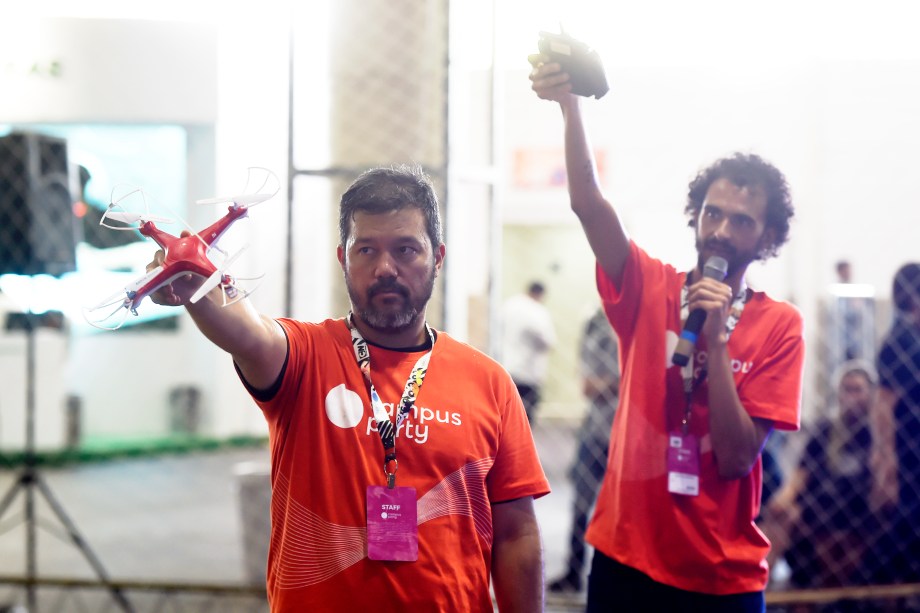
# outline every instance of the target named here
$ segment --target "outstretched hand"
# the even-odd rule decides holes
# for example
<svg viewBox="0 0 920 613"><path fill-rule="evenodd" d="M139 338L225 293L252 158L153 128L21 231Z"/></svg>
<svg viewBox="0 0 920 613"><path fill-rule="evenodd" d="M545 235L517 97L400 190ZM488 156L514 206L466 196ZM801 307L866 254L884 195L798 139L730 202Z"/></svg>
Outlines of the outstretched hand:
<svg viewBox="0 0 920 613"><path fill-rule="evenodd" d="M149 296L154 303L167 306L184 306L188 304L190 299L201 285L201 279L190 273L186 274L159 288ZM164 264L166 255L164 250L160 249L154 255L154 259L145 267L148 272ZM183 230L180 237L192 236L190 231Z"/></svg>

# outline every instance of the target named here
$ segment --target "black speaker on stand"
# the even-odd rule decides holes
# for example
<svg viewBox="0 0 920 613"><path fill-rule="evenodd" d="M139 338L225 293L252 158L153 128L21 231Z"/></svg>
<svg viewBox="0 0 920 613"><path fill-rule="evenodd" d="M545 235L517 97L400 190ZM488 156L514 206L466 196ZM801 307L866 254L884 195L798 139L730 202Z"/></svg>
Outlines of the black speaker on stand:
<svg viewBox="0 0 920 613"><path fill-rule="evenodd" d="M0 139L0 275L8 273L26 275L48 274L54 276L75 270L76 219L73 213L73 201L66 140L37 133L25 132L14 132Z"/></svg>
<svg viewBox="0 0 920 613"><path fill-rule="evenodd" d="M15 132L0 138L0 274L38 275L45 274L56 276L75 270L75 219L72 209L73 202L68 166L66 140L35 133ZM0 519L21 490L24 495L24 520L26 536L25 584L28 613L37 613L37 576L35 490L40 493L65 529L75 547L79 549L120 607L127 612L135 610L120 589L112 583L100 560L90 547L53 493L38 469L38 463L35 447L35 328L42 325L42 319L30 310L24 314L24 329L26 336L26 366L25 442L22 469L10 488L0 500Z"/></svg>

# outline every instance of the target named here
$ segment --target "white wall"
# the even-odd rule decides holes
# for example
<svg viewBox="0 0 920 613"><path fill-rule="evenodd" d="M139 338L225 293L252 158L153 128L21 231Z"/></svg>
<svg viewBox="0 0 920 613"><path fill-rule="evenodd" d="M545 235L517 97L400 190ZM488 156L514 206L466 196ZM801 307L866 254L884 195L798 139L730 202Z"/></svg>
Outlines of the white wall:
<svg viewBox="0 0 920 613"><path fill-rule="evenodd" d="M5 38L0 63L0 122L120 123L176 123L186 127L188 138L188 200L238 192L244 184L246 167L257 165L272 169L282 178L282 190L274 200L251 212L252 222L243 228L240 240L255 243L245 274L265 273L266 281L253 298L259 308L279 313L283 294L283 241L278 239L286 205L287 143L287 42L282 19L266 9L248 17L225 12L198 20L188 11L176 10L176 21L62 17L6 21L7 29L22 36ZM239 383L228 357L205 341L183 313L178 332L137 332L128 330L91 334L74 333L66 350L68 367L62 369L53 362L61 356L38 356L40 372L53 370L59 381L57 401L41 397L40 413L63 411L64 395L75 394L83 400L84 434L93 437L155 436L169 431L168 391L179 385L193 385L202 390L202 432L216 436L266 432L263 418ZM188 221L195 227L209 224L223 212L220 207L190 207ZM17 423L9 402L4 405L5 423ZM14 446L22 440L6 431L3 443ZM171 16L168 7L159 16ZM48 425L58 428L59 418Z"/></svg>

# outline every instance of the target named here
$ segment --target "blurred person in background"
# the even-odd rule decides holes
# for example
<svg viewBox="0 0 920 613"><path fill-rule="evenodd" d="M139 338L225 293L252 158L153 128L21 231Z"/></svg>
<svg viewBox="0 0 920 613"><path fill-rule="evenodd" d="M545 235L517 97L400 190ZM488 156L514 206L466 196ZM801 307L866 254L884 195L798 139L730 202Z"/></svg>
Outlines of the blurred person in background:
<svg viewBox="0 0 920 613"><path fill-rule="evenodd" d="M537 413L547 372L548 356L556 341L555 328L549 311L543 303L546 291L545 285L537 280L529 284L526 292L512 296L503 304L502 317L503 342L502 347L502 362L510 374L523 401L528 420L533 424Z"/></svg>
<svg viewBox="0 0 920 613"><path fill-rule="evenodd" d="M878 582L920 582L920 263L908 263L898 269L893 282L892 297L895 310L894 321L879 350L876 367L879 375L879 389L872 416L875 431L872 465L874 477L872 500L874 506L891 514L882 549L888 556L879 560L874 575Z"/></svg>
<svg viewBox="0 0 920 613"><path fill-rule="evenodd" d="M869 545L877 538L879 524L868 502L873 479L869 464L871 445L870 413L876 393L877 379L874 367L869 362L854 360L845 363L835 372L836 405L810 428L810 435L798 464L784 485L766 505L760 525L772 544L768 560L771 565L784 557L791 570L790 582L796 589L852 585L866 581L861 562Z"/></svg>
<svg viewBox="0 0 920 613"><path fill-rule="evenodd" d="M611 428L618 401L620 378L616 337L603 309L598 308L585 324L579 346L579 363L583 394L590 402L578 434L578 446L575 460L569 474L574 488L573 515L566 569L562 576L548 583L547 589L552 592L579 592L583 590L586 555L585 534L589 518L606 468Z"/></svg>

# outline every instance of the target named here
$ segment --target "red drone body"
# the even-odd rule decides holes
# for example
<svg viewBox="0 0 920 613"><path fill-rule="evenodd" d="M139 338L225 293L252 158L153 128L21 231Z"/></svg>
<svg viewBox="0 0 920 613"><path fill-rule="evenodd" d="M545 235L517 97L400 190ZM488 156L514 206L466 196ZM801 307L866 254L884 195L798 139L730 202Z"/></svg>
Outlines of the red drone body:
<svg viewBox="0 0 920 613"><path fill-rule="evenodd" d="M247 216L249 207L271 198L279 190L275 189L272 193L249 192L241 196L200 200L200 204L216 204L222 202L231 202L226 214L206 228L197 233L183 232L179 237L158 228L153 220L168 221L145 213L131 213L123 210L121 201L130 195L141 192L136 190L110 204L100 223L114 229L135 229L158 244L164 251L164 262L127 286L120 292L96 306L86 310L86 319L92 325L105 329L116 329L121 326L123 319L114 326L101 325L122 309L136 315L138 305L147 297L178 278L191 274L203 278L201 286L189 300L194 303L220 284L225 290L225 305L249 294L238 291L233 278L225 272L244 249L229 257L215 245L233 223ZM114 306L116 310L94 321L88 314ZM223 260L218 266L209 257L216 251L222 254ZM278 179L266 170L267 178L261 182L260 188L264 188L271 178ZM106 220L114 220L127 226L107 225Z"/></svg>

